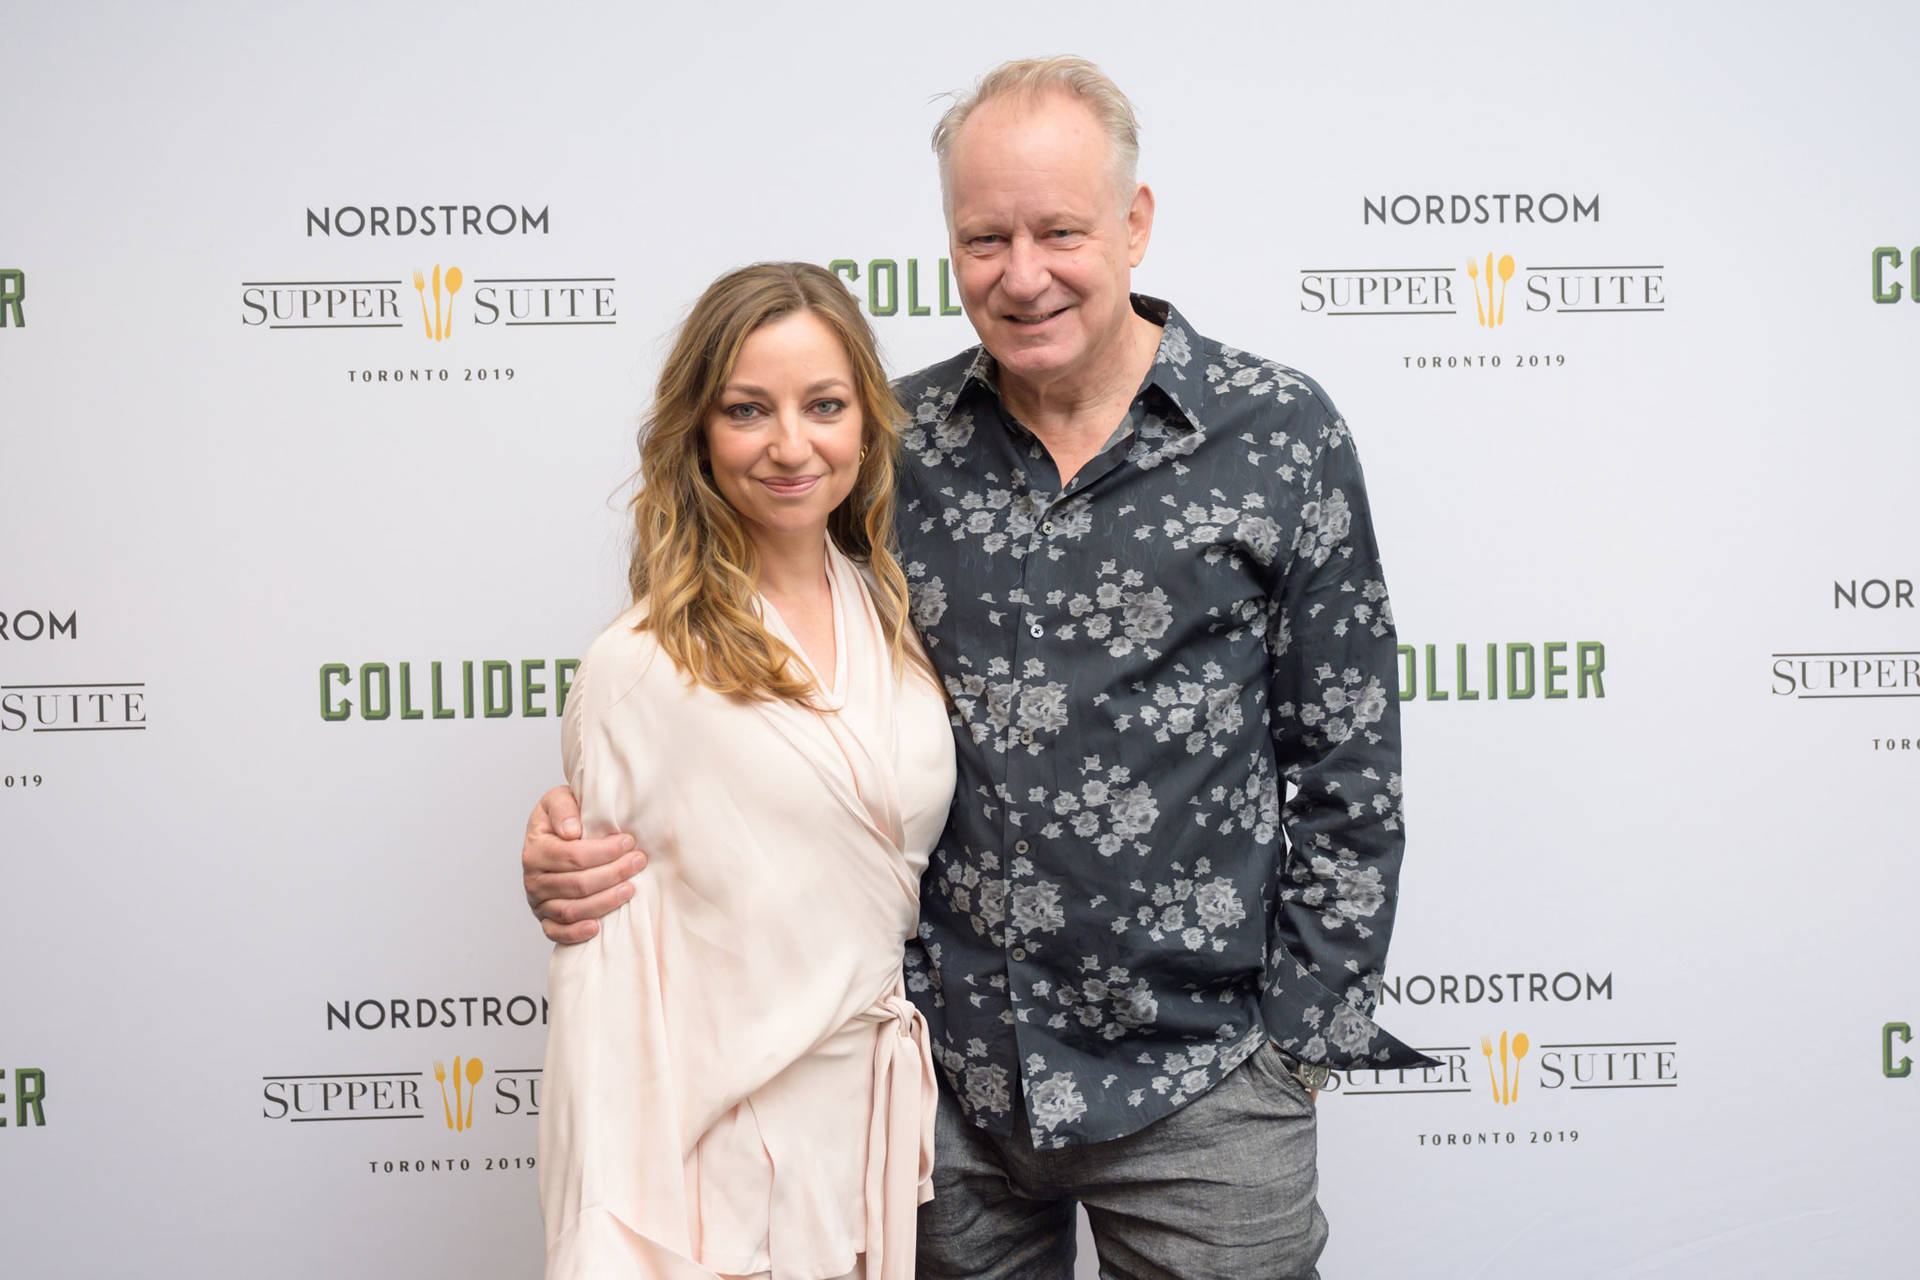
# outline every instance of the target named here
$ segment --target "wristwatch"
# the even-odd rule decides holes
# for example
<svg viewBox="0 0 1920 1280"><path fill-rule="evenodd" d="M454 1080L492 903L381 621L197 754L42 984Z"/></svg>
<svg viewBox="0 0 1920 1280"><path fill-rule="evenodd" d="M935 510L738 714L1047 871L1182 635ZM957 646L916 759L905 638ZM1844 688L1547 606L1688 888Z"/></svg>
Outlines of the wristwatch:
<svg viewBox="0 0 1920 1280"><path fill-rule="evenodd" d="M1280 1053L1285 1070L1309 1093L1314 1093L1324 1088L1331 1075L1331 1068L1323 1063L1312 1064L1304 1062L1281 1049Z"/></svg>

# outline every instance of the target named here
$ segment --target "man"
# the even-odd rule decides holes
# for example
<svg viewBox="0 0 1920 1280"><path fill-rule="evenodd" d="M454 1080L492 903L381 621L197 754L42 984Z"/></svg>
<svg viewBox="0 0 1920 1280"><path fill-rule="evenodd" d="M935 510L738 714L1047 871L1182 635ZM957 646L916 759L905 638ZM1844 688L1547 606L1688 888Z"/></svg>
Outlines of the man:
<svg viewBox="0 0 1920 1280"><path fill-rule="evenodd" d="M958 711L956 803L923 885L919 939L906 958L909 986L928 1018L944 1077L934 1199L921 1213L920 1276L1070 1277L1076 1201L1086 1207L1105 1273L1116 1276L1311 1276L1327 1231L1316 1201L1314 1092L1329 1067L1402 1067L1427 1061L1372 1024L1402 853L1394 634L1357 461L1345 424L1310 379L1198 335L1176 310L1128 288L1150 240L1155 200L1135 176L1137 130L1129 103L1095 66L1073 58L1002 65L948 112L935 131L956 280L982 346L906 378L899 534L920 630ZM644 860L624 837L580 842L571 796L557 788L534 814L522 855L528 895L551 938L575 942L628 893L622 881Z"/></svg>

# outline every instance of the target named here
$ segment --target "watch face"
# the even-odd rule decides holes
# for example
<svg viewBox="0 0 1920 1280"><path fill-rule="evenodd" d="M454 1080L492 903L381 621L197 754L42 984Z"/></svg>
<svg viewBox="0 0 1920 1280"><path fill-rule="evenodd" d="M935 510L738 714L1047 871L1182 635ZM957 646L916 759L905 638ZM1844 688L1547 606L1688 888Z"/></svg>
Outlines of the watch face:
<svg viewBox="0 0 1920 1280"><path fill-rule="evenodd" d="M1323 1088L1330 1076L1331 1070L1326 1064L1310 1064L1288 1055L1283 1055L1283 1061L1288 1073L1307 1090L1316 1091Z"/></svg>
<svg viewBox="0 0 1920 1280"><path fill-rule="evenodd" d="M1277 1059L1281 1068L1299 1084L1311 1093L1324 1087L1330 1077L1331 1068L1324 1064L1310 1064L1302 1061L1270 1041L1268 1047Z"/></svg>

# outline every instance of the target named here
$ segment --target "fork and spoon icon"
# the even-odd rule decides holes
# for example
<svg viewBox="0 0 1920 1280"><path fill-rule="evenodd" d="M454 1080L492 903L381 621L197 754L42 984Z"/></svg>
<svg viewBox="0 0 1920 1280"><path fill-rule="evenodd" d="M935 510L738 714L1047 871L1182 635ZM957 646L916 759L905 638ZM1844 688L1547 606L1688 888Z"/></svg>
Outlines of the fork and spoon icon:
<svg viewBox="0 0 1920 1280"><path fill-rule="evenodd" d="M1497 327L1504 324L1504 303L1507 284L1515 273L1515 261L1511 255L1502 255L1497 265L1501 285L1496 313L1493 288L1496 266L1493 255L1488 253L1485 262L1486 298L1483 306L1479 285L1481 273L1480 265L1471 257L1468 261L1468 272L1473 281L1480 326Z"/></svg>
<svg viewBox="0 0 1920 1280"><path fill-rule="evenodd" d="M465 1060L464 1084L470 1088L463 1090L462 1058L456 1054L453 1065L454 1095L450 1106L446 1089L447 1071L443 1060L436 1059L433 1064L434 1074L440 1086L447 1127L451 1130L464 1130L471 1127L474 1100L477 1096L477 1086L484 1073L484 1065L478 1057L470 1057Z"/></svg>
<svg viewBox="0 0 1920 1280"><path fill-rule="evenodd" d="M1492 1069L1493 1045L1490 1037L1481 1036L1481 1048L1488 1061L1490 1086L1493 1090L1496 1103L1510 1106L1517 1094L1521 1062L1529 1050L1529 1039L1523 1031L1513 1036L1511 1047L1512 1077L1508 1078L1509 1050L1508 1032L1502 1031L1500 1037L1500 1053L1501 1067L1499 1081L1495 1082Z"/></svg>
<svg viewBox="0 0 1920 1280"><path fill-rule="evenodd" d="M445 277L446 288L444 322L442 315L442 277L440 264L435 264L432 273L432 286L435 297L433 319L429 322L426 312L425 293L427 281L421 269L415 267L412 272L412 280L420 299L424 325L428 337L435 341L443 341L450 332L453 320L453 301L463 282L463 274L458 266L448 268Z"/></svg>

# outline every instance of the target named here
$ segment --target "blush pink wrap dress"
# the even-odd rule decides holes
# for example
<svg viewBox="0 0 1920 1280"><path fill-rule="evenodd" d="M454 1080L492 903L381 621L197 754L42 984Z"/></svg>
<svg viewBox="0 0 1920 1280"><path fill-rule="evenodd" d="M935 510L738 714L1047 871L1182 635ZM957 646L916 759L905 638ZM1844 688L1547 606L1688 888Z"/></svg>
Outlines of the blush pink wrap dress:
<svg viewBox="0 0 1920 1280"><path fill-rule="evenodd" d="M632 900L605 918L590 942L555 948L549 969L550 1025L539 1127L539 1183L550 1280L710 1280L717 1275L773 1280L911 1280L917 1206L930 1197L936 1081L924 1022L902 988L902 946L917 924L919 881L954 796L953 740L940 694L919 672L894 673L865 578L836 548L827 558L836 630L836 669L820 680L824 713L785 702L735 702L688 681L628 612L590 646L565 705L563 760L589 836L631 832L650 857ZM761 603L768 629L801 652L774 609Z"/></svg>

